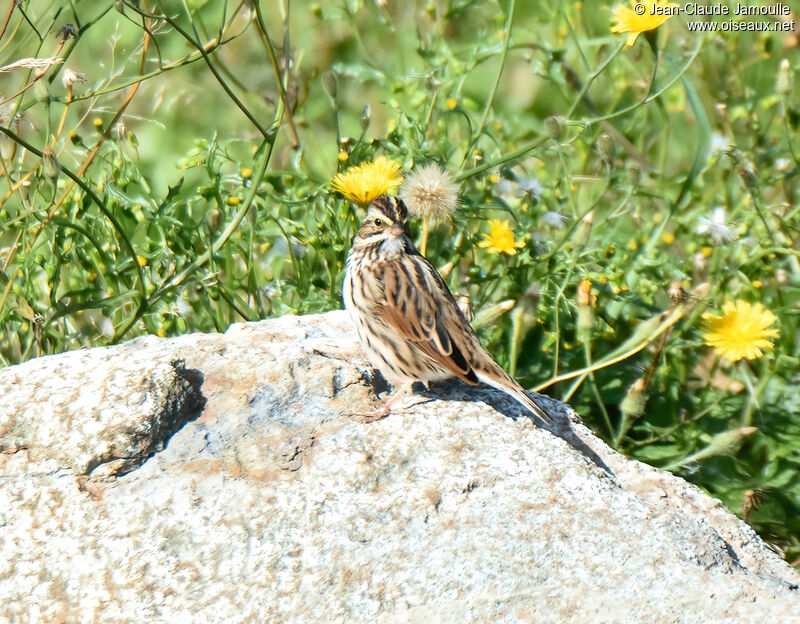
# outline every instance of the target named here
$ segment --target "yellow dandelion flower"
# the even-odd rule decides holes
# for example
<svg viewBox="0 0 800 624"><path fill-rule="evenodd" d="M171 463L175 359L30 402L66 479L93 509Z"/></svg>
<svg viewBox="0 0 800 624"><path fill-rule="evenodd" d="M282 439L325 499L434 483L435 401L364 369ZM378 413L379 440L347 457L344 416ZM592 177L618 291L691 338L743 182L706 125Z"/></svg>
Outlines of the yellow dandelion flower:
<svg viewBox="0 0 800 624"><path fill-rule="evenodd" d="M382 156L380 156L370 163L365 163L349 168L346 172L338 174L332 181L332 188L359 205L365 206L377 197L392 191L398 187L403 180L399 175L401 165Z"/></svg>
<svg viewBox="0 0 800 624"><path fill-rule="evenodd" d="M149 263L148 262L147 258L141 255L137 255L137 262L141 267L145 266Z"/></svg>
<svg viewBox="0 0 800 624"><path fill-rule="evenodd" d="M763 350L772 349L774 345L766 338L776 338L779 334L778 330L769 327L778 320L774 314L759 303L754 304L741 300L726 302L723 306L723 313L720 317L705 313L704 320L706 332L703 336L706 345L712 347L718 355L732 362L742 359L757 359L763 355Z"/></svg>
<svg viewBox="0 0 800 624"><path fill-rule="evenodd" d="M445 105L448 110L452 110L456 108L458 105L458 100L452 97L450 97L446 99Z"/></svg>
<svg viewBox="0 0 800 624"><path fill-rule="evenodd" d="M619 4L614 8L612 16L614 23L610 31L614 33L628 33L626 44L627 48L633 46L639 35L644 32L654 30L679 11L679 4L666 0L634 0L631 8Z"/></svg>
<svg viewBox="0 0 800 624"><path fill-rule="evenodd" d="M514 255L517 253L516 249L524 247L524 243L515 241L513 233L509 225L509 221L502 221L498 219L493 219L488 221L490 230L489 234L482 234L486 239L479 242L478 246L482 248L486 248L493 253L504 253L508 255Z"/></svg>

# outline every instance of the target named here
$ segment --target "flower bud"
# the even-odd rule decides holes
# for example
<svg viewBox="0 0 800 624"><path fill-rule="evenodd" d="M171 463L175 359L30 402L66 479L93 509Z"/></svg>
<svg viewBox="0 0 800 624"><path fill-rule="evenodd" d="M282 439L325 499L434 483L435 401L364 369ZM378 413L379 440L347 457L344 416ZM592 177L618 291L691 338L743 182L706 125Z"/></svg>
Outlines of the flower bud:
<svg viewBox="0 0 800 624"><path fill-rule="evenodd" d="M647 389L644 379L639 378L630 386L623 400L620 404L620 410L625 421L631 422L637 419L644 413L644 409L648 398L646 393Z"/></svg>
<svg viewBox="0 0 800 624"><path fill-rule="evenodd" d="M206 213L206 223L210 232L215 233L218 229L221 215L220 212L217 208L213 208Z"/></svg>
<svg viewBox="0 0 800 624"><path fill-rule="evenodd" d="M16 154L17 144L15 140L3 133L0 133L0 157L4 162L8 162L13 159Z"/></svg>
<svg viewBox="0 0 800 624"><path fill-rule="evenodd" d="M560 119L556 116L550 116L545 119L545 126L548 134L550 138L557 142L560 142L562 137L562 124Z"/></svg>
<svg viewBox="0 0 800 624"><path fill-rule="evenodd" d="M723 432L713 436L709 445L702 452L704 457L709 457L722 454L730 454L736 452L740 447L746 438L751 436L757 431L756 427L749 426ZM694 458L699 460L699 457Z"/></svg>
<svg viewBox="0 0 800 624"><path fill-rule="evenodd" d="M641 178L642 173L641 168L637 163L632 163L628 169L628 174L631 185L635 187L639 185Z"/></svg>
<svg viewBox="0 0 800 624"><path fill-rule="evenodd" d="M578 225L574 234L574 239L576 247L583 248L588 243L591 233L593 221L593 211L591 211L585 215Z"/></svg>
<svg viewBox="0 0 800 624"><path fill-rule="evenodd" d="M591 291L592 282L588 279L584 279L579 286L576 299L577 318L577 322L576 326L578 335L583 342L587 342L590 338L595 319L593 309L597 297Z"/></svg>
<svg viewBox="0 0 800 624"><path fill-rule="evenodd" d="M750 192L757 191L758 187L758 177L754 165L745 159L742 159L736 167L736 171L740 178L745 188Z"/></svg>
<svg viewBox="0 0 800 624"><path fill-rule="evenodd" d="M59 171L59 167L54 150L50 147L44 148L42 159L42 171L45 177L52 179L57 178Z"/></svg>
<svg viewBox="0 0 800 624"><path fill-rule="evenodd" d="M596 302L596 296L591 291L592 282L588 278L581 281L578 289L577 300L578 304L592 308Z"/></svg>
<svg viewBox="0 0 800 624"><path fill-rule="evenodd" d="M484 326L491 326L501 317L512 309L516 303L514 300L507 300L489 306L483 307L475 316L471 324L474 330Z"/></svg>
<svg viewBox="0 0 800 624"><path fill-rule="evenodd" d="M361 116L360 121L360 127L362 132L366 132L367 128L369 127L371 114L371 108L369 104L368 104L363 107Z"/></svg>
<svg viewBox="0 0 800 624"><path fill-rule="evenodd" d="M688 456L680 459L664 467L665 470L673 470L694 462L698 462L705 459L719 455L730 455L736 453L744 442L744 440L754 434L758 430L756 427L749 426L722 432L715 435L711 438L710 443L704 448L699 451Z"/></svg>
<svg viewBox="0 0 800 624"><path fill-rule="evenodd" d="M613 138L609 134L604 134L599 137L597 144L598 151L602 159L609 167L613 166L616 154L616 144Z"/></svg>
<svg viewBox="0 0 800 624"><path fill-rule="evenodd" d="M333 101L336 101L338 92L338 80L335 71L329 70L323 74L322 81L323 79L323 87Z"/></svg>
<svg viewBox="0 0 800 624"><path fill-rule="evenodd" d="M777 92L787 96L791 93L793 85L792 74L792 69L788 59L783 59L779 67L776 88Z"/></svg>
<svg viewBox="0 0 800 624"><path fill-rule="evenodd" d="M468 321L472 321L473 317L473 313L471 305L469 295L464 294L456 296L456 303L458 307L464 316Z"/></svg>

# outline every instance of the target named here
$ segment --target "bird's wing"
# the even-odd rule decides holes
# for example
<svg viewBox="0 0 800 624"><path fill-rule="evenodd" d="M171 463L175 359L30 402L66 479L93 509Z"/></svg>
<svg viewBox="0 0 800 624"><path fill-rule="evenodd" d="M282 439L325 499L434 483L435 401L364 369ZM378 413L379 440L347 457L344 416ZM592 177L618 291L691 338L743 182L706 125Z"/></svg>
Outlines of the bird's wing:
<svg viewBox="0 0 800 624"><path fill-rule="evenodd" d="M478 384L478 378L470 362L476 348L482 349L469 324L461 312L442 278L431 264L420 254L409 255L405 254L379 263L372 268L383 287L383 296L378 309L379 317L406 339L413 342L426 354L461 379L471 384Z"/></svg>

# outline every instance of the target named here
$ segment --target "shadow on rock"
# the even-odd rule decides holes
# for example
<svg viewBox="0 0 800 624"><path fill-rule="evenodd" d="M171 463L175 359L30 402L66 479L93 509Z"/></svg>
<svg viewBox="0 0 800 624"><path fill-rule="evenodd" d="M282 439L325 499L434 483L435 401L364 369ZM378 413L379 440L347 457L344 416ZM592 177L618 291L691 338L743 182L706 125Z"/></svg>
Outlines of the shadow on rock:
<svg viewBox="0 0 800 624"><path fill-rule="evenodd" d="M586 444L573 429L570 423L570 414L563 403L544 395L528 393L532 400L552 418L552 424L548 424L529 412L506 394L485 384L475 387L471 387L458 380L454 379L440 382L431 382L429 392L416 393L435 398L464 401L482 401L503 415L516 421L520 418L530 418L536 426L560 438L613 478L614 474L597 453ZM414 389L424 389L423 384L415 384Z"/></svg>

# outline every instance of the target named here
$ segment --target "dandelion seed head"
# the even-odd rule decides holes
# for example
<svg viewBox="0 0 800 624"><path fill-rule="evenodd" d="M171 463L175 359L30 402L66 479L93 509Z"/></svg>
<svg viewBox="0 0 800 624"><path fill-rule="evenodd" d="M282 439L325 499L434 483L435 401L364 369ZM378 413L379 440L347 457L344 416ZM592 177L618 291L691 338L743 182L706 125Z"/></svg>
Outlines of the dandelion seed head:
<svg viewBox="0 0 800 624"><path fill-rule="evenodd" d="M721 153L729 150L733 145L732 139L718 132L714 132L711 137L710 148L712 153Z"/></svg>
<svg viewBox="0 0 800 624"><path fill-rule="evenodd" d="M551 227L558 230L562 229L568 217L558 212L552 211L546 211L542 216L542 222Z"/></svg>
<svg viewBox="0 0 800 624"><path fill-rule="evenodd" d="M699 224L696 229L697 234L709 234L716 245L732 242L738 238L733 224L728 224L726 220L725 207L715 207L710 216L702 216L698 217Z"/></svg>
<svg viewBox="0 0 800 624"><path fill-rule="evenodd" d="M515 188L514 184L511 180L504 178L500 178L500 180L496 183L495 187L496 191L499 195L510 195L515 192Z"/></svg>
<svg viewBox="0 0 800 624"><path fill-rule="evenodd" d="M534 178L520 178L516 181L518 185L517 190L517 195L520 197L529 197L539 201L544 189L540 181Z"/></svg>
<svg viewBox="0 0 800 624"><path fill-rule="evenodd" d="M438 222L446 220L457 207L459 186L453 182L448 172L434 163L417 168L407 176L399 192L400 197L408 208L409 212L422 219Z"/></svg>
<svg viewBox="0 0 800 624"><path fill-rule="evenodd" d="M783 173L787 172L791 169L792 163L791 159L785 158L777 158L774 163L776 171Z"/></svg>

